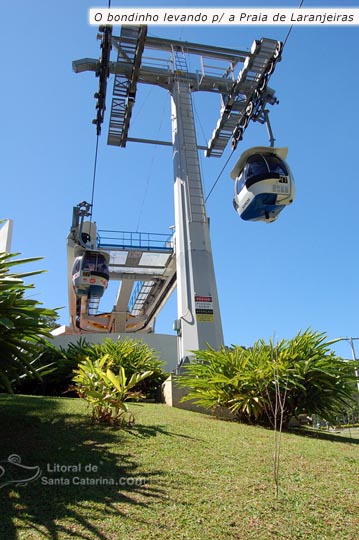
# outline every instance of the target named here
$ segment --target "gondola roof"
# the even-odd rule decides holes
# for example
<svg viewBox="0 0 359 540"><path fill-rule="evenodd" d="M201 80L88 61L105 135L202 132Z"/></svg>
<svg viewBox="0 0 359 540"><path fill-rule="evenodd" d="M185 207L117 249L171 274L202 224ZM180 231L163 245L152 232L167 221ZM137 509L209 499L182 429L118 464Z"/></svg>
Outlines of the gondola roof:
<svg viewBox="0 0 359 540"><path fill-rule="evenodd" d="M233 180L237 178L243 170L246 164L249 157L256 154L269 154L271 153L277 155L280 159L285 160L287 156L288 152L288 148L284 147L278 148L274 147L256 146L258 147L253 147L243 152L235 166L232 171L230 175Z"/></svg>
<svg viewBox="0 0 359 540"><path fill-rule="evenodd" d="M107 263L109 263L110 258L110 254L107 252L103 250L94 248L87 248L79 245L75 245L74 250L75 258L80 257L92 254L105 256L104 257Z"/></svg>

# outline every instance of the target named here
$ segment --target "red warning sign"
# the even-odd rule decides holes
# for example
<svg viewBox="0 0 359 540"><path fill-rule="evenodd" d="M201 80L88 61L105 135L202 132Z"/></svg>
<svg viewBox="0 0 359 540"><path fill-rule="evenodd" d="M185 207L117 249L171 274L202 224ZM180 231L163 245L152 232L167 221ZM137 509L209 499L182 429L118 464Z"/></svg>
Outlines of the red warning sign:
<svg viewBox="0 0 359 540"><path fill-rule="evenodd" d="M195 295L195 309L196 317L198 322L213 322L214 318L213 313L213 298L210 296L203 296Z"/></svg>

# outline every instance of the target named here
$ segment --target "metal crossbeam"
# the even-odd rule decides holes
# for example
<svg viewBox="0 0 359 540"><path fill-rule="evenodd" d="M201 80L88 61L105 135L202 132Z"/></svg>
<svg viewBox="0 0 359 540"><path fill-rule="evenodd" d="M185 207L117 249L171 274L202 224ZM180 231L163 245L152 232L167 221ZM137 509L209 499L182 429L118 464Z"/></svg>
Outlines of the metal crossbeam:
<svg viewBox="0 0 359 540"><path fill-rule="evenodd" d="M135 98L137 83L153 84L171 91L179 68L174 59L178 61L179 53L186 56L193 55L200 58L200 69L185 72L192 92L197 91L215 92L221 95L220 117L205 150L205 156L221 157L231 137L233 147L241 140L250 120L265 122L264 111L267 104L275 104L274 91L268 88L268 81L275 68L276 62L280 60L281 42L265 38L254 42L250 52L152 37L147 36L145 26L122 27L120 37L112 36L112 43L118 50L117 62L109 62L108 69L115 77L108 140L108 144L124 147L129 139L128 134L132 110ZM79 72L87 70L98 71L100 63L96 60L83 59L73 63L74 71ZM206 64L206 59L211 59L212 65L215 59L218 64L214 69ZM147 56L148 50L157 50L157 57ZM243 65L235 79L234 72L237 65Z"/></svg>

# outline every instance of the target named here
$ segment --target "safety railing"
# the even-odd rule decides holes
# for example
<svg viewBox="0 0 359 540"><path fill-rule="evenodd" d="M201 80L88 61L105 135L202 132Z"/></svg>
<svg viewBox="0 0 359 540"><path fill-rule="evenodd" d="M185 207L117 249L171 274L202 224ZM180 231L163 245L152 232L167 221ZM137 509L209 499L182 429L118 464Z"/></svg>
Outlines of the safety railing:
<svg viewBox="0 0 359 540"><path fill-rule="evenodd" d="M138 249L142 251L150 251L173 252L173 235L156 233L121 231L98 230L97 235L97 247L105 249Z"/></svg>

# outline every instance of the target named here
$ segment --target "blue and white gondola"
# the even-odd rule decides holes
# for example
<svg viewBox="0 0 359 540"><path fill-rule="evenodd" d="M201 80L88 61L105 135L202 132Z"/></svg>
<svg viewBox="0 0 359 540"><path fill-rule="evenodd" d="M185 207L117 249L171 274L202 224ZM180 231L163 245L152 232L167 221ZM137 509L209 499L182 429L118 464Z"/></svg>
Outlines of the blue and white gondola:
<svg viewBox="0 0 359 540"><path fill-rule="evenodd" d="M282 210L294 201L295 189L293 176L285 160L288 152L288 148L260 147L253 147L243 153L231 173L231 177L235 182L233 205L242 219L252 221L264 221L268 223L275 221Z"/></svg>

